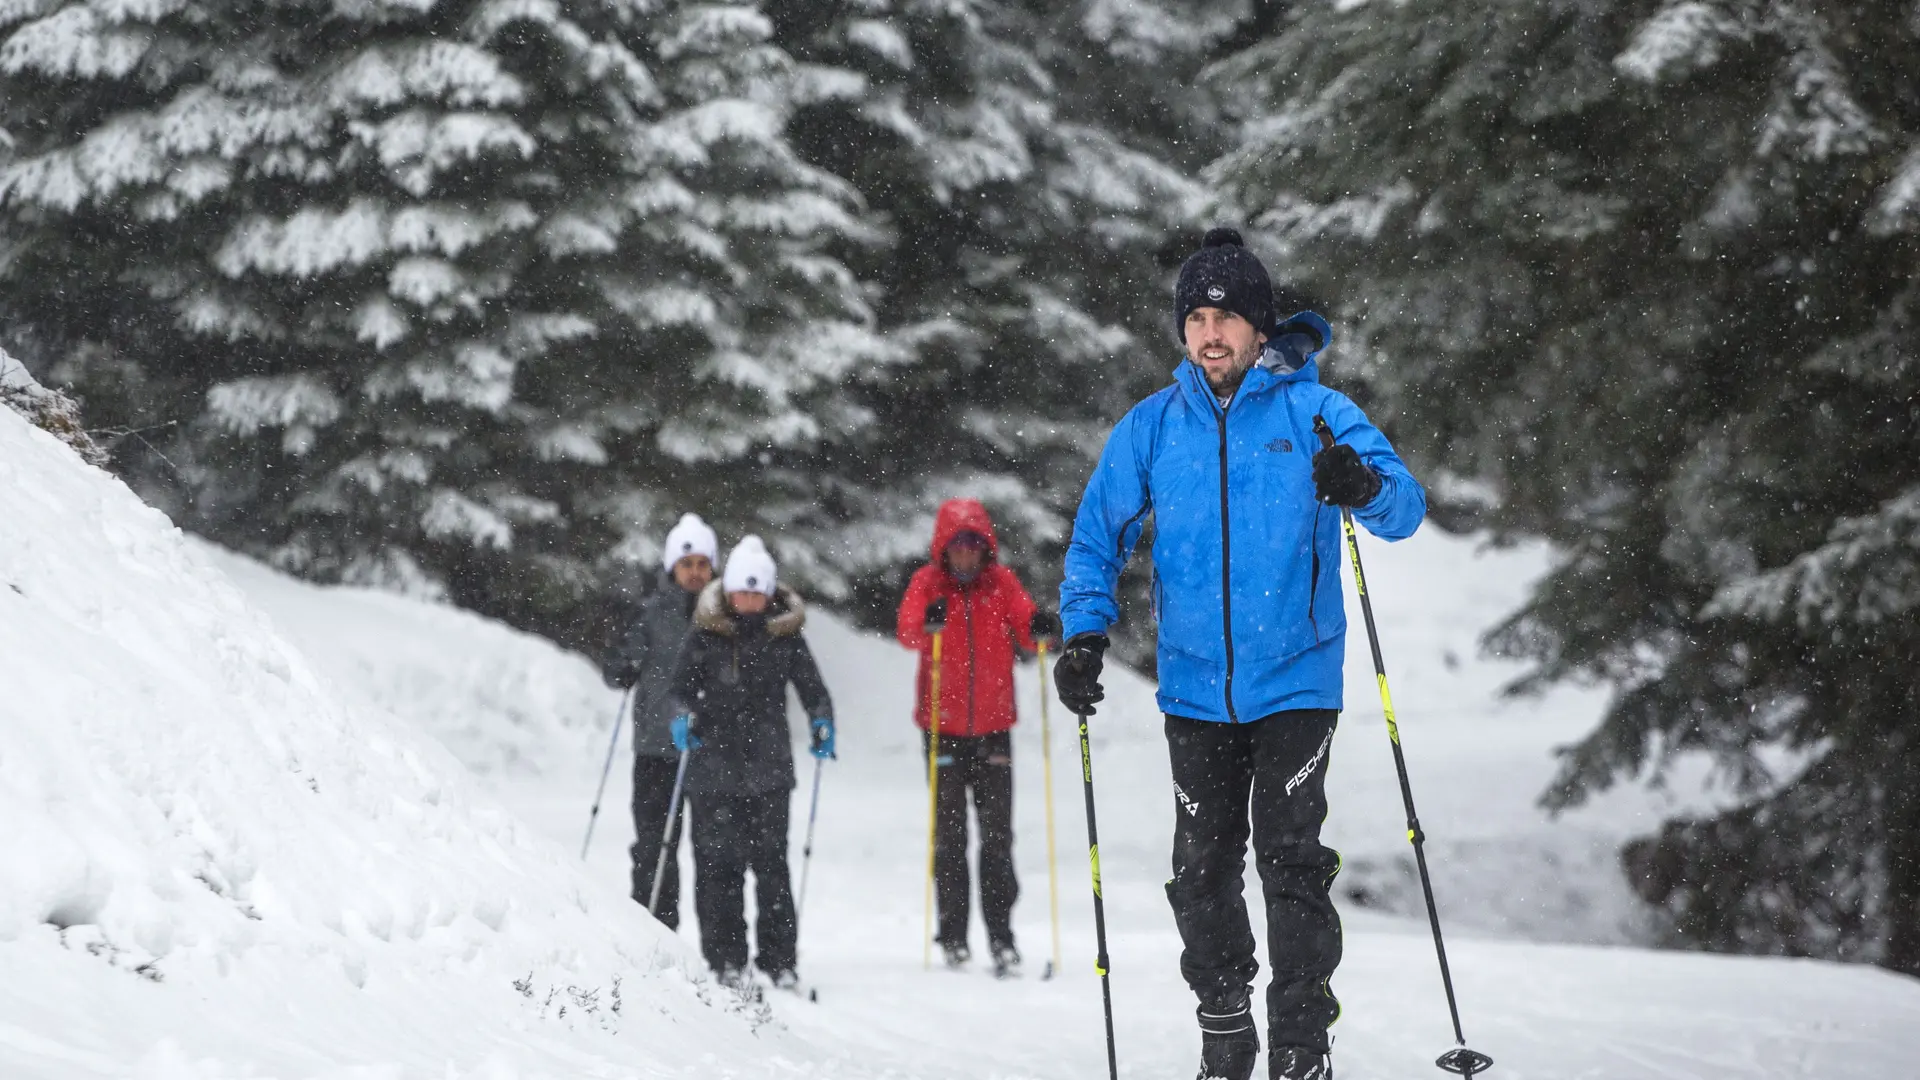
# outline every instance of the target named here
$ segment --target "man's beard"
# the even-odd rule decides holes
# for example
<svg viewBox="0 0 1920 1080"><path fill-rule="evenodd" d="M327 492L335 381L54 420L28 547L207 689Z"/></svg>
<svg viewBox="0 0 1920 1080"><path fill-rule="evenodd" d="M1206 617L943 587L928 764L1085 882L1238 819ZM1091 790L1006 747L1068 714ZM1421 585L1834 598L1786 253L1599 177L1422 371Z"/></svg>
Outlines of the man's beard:
<svg viewBox="0 0 1920 1080"><path fill-rule="evenodd" d="M1247 373L1260 357L1263 346L1257 342L1252 344L1243 352L1234 356L1232 364L1225 370L1217 373L1210 371L1202 364L1202 370L1206 375L1209 385L1216 393L1223 394L1236 391Z"/></svg>

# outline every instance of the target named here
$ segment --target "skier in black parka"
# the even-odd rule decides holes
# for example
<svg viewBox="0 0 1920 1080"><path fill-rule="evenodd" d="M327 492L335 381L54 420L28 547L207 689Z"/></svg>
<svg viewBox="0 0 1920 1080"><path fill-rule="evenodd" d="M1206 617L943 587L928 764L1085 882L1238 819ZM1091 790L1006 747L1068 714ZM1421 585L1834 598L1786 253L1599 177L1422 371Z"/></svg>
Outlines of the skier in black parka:
<svg viewBox="0 0 1920 1080"><path fill-rule="evenodd" d="M755 965L782 989L797 986L796 921L788 861L790 798L796 779L787 713L787 686L793 685L809 718L812 754L823 759L835 755L831 698L802 632L805 605L794 590L776 583L774 561L758 537L748 536L729 555L722 579L708 586L695 606L694 627L674 676L677 695L690 711L672 722L675 745L689 753L686 784L693 817L694 889L703 955L725 984L743 989L749 984L747 931L744 912L744 878L751 871L756 889Z"/></svg>

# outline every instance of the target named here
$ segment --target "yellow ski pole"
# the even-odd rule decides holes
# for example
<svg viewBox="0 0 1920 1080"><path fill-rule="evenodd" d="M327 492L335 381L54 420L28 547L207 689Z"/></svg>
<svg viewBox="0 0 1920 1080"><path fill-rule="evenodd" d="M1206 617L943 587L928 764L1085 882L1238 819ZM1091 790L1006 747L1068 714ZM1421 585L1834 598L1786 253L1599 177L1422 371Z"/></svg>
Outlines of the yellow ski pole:
<svg viewBox="0 0 1920 1080"><path fill-rule="evenodd" d="M1044 639L1036 643L1040 683L1040 711L1042 727L1046 843L1049 883L1049 899L1053 952L1042 977L1049 980L1061 966L1061 944L1056 853L1054 800L1051 759L1051 742L1047 679L1048 647Z"/></svg>
<svg viewBox="0 0 1920 1080"><path fill-rule="evenodd" d="M928 779L929 791L928 834L925 891L925 917L923 927L923 967L930 971L934 901L934 886L938 796L938 761L940 714L940 677L942 662L942 630L935 630L931 636L931 663L929 675Z"/></svg>
<svg viewBox="0 0 1920 1080"><path fill-rule="evenodd" d="M1411 786L1389 688L1370 595L1366 583L1351 509L1342 505L1342 531L1364 617L1379 692L1407 820L1407 837L1413 847L1457 1046L1437 1058L1437 1067L1472 1080L1474 1074L1491 1068L1493 1059L1466 1046L1424 850L1425 836L1416 815ZM1334 433L1323 416L1315 415L1312 428L1326 451L1335 445Z"/></svg>

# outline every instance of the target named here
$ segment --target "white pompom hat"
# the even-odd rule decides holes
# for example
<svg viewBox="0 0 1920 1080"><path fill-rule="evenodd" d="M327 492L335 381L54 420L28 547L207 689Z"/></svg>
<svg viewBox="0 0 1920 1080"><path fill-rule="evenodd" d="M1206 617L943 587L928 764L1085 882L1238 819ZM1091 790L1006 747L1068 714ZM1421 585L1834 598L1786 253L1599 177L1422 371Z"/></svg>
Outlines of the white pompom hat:
<svg viewBox="0 0 1920 1080"><path fill-rule="evenodd" d="M667 535L662 556L664 570L671 572L680 559L693 555L704 555L712 562L719 562L717 534L698 514L686 513Z"/></svg>
<svg viewBox="0 0 1920 1080"><path fill-rule="evenodd" d="M749 534L739 542L728 555L723 578L723 589L728 592L760 592L770 597L774 595L776 587L776 566L773 558L760 538Z"/></svg>

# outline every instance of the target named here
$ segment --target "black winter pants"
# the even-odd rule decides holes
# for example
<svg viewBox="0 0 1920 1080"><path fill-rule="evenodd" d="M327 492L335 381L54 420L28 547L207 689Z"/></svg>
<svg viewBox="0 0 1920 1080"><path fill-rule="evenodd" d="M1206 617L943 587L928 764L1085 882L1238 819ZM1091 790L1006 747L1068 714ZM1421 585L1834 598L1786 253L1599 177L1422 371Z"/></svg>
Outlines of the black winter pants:
<svg viewBox="0 0 1920 1080"><path fill-rule="evenodd" d="M790 791L783 789L769 793L745 796L701 796L694 802L692 832L695 871L695 898L703 956L716 972L747 968L748 950L744 905L745 877L750 870L756 883L755 965L769 974L796 969L797 925L788 864Z"/></svg>
<svg viewBox="0 0 1920 1080"><path fill-rule="evenodd" d="M678 759L636 754L634 759L632 812L636 830L636 839L630 850L633 863L631 896L644 907L651 893L663 835L667 827ZM685 816L684 805L675 813L656 917L672 930L678 928L681 885L678 853Z"/></svg>
<svg viewBox="0 0 1920 1080"><path fill-rule="evenodd" d="M979 854L980 901L990 947L1014 946L1011 913L1019 892L1013 856L1013 799L1011 737L1010 731L974 737L941 736L939 746L934 871L938 910L937 942L964 945L968 942L971 885L967 860L968 843L967 804L970 791L980 835Z"/></svg>
<svg viewBox="0 0 1920 1080"><path fill-rule="evenodd" d="M1320 843L1320 829L1327 811L1325 776L1337 714L1330 709L1282 712L1245 725L1197 721L1168 716L1165 722L1176 794L1173 878L1166 887L1183 943L1182 974L1204 1005L1221 1002L1250 987L1259 968L1243 890L1245 855L1250 836L1266 906L1271 981L1267 997L1270 1046L1328 1051L1328 1029L1340 1012L1329 981L1342 955L1341 927L1329 891L1340 864L1338 853Z"/></svg>

